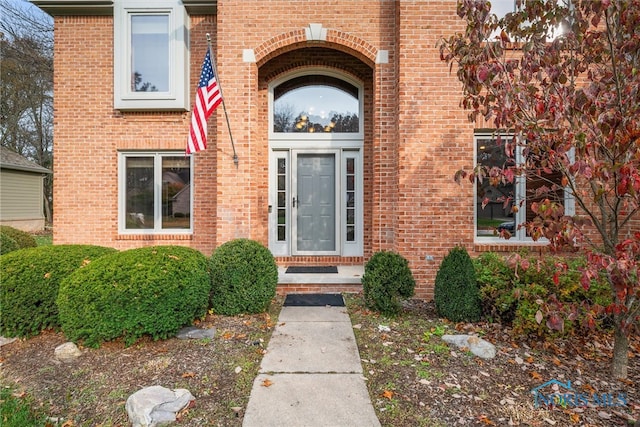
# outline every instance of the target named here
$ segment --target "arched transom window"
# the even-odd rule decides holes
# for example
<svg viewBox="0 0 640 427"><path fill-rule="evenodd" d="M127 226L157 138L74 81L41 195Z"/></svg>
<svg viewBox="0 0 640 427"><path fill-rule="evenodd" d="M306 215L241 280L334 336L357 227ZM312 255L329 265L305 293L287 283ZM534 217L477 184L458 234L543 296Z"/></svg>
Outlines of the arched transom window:
<svg viewBox="0 0 640 427"><path fill-rule="evenodd" d="M358 88L350 83L334 77L325 75L304 75L285 81L274 88L273 133L360 133L360 126Z"/></svg>

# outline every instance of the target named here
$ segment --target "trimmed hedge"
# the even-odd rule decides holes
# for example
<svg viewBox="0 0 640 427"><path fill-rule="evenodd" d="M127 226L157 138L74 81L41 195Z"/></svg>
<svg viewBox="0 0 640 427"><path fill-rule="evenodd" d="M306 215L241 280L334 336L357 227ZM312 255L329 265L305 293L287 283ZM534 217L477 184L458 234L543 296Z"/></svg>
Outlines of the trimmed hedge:
<svg viewBox="0 0 640 427"><path fill-rule="evenodd" d="M117 252L114 248L86 245L54 245L23 249L12 252L2 256L0 264L1 278L0 283L1 297L0 333L7 336L29 337L37 334L43 329L60 327L56 302L60 282L76 270L107 254Z"/></svg>
<svg viewBox="0 0 640 427"><path fill-rule="evenodd" d="M276 292L278 273L276 262L270 251L259 242L247 239L236 239L223 244L215 250L210 259L211 280L212 284L211 305L216 314L233 315L243 313L257 313L266 311Z"/></svg>
<svg viewBox="0 0 640 427"><path fill-rule="evenodd" d="M17 246L17 249L21 249L33 247L37 247L37 243L34 237L28 233L10 226L2 225L0 227L0 234L4 235L14 240ZM2 254L8 253L3 249ZM4 237L2 242L4 245Z"/></svg>
<svg viewBox="0 0 640 427"><path fill-rule="evenodd" d="M19 249L17 242L7 234L3 233L0 233L0 256Z"/></svg>
<svg viewBox="0 0 640 427"><path fill-rule="evenodd" d="M206 256L194 249L177 246L154 246L123 251L100 259L77 271L62 282L57 300L62 328L69 339L75 342L82 340L87 347L98 347L103 342L123 337L126 346L130 345L143 336L148 334L155 340L167 338L174 335L181 327L206 314L210 287Z"/></svg>
<svg viewBox="0 0 640 427"><path fill-rule="evenodd" d="M399 254L388 251L380 251L375 253L365 265L365 269L361 282L363 286L363 290L365 303L368 307L388 315L394 315L399 313L402 308L402 301L414 296L415 286L415 281L406 259Z"/></svg>
<svg viewBox="0 0 640 427"><path fill-rule="evenodd" d="M445 257L441 263L435 279L434 300L437 312L441 316L455 322L474 322L480 319L482 312L480 296L473 263L465 247L453 247Z"/></svg>

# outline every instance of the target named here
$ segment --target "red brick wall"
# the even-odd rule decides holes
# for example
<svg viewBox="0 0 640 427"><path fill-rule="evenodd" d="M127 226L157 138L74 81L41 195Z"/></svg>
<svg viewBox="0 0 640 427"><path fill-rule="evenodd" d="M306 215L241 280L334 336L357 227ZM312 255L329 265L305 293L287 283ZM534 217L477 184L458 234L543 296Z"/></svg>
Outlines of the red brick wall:
<svg viewBox="0 0 640 427"><path fill-rule="evenodd" d="M192 236L171 235L153 236L119 236L117 218L117 163L119 150L139 149L158 150L184 150L189 122L189 114L182 112L123 113L113 109L113 17L56 17L55 22L54 97L55 174L54 179L54 240L55 244L88 243L124 249L146 245L167 244L190 245L209 255L216 245L216 219L214 214L216 202L216 171L215 140L211 142L212 149L196 156L195 167L198 172L195 176L193 186L198 195L194 203L194 229L198 231ZM191 81L197 82L206 47L205 32L211 33L215 44L215 17L192 17L192 35ZM215 136L216 128L213 120L209 126L209 132Z"/></svg>
<svg viewBox="0 0 640 427"><path fill-rule="evenodd" d="M362 263L377 250L395 250L407 258L417 280L417 296L431 299L434 279L442 257L455 245L465 245L472 254L487 249L511 249L474 245L473 188L470 184L457 185L452 179L456 169L473 165L473 126L459 107L461 92L455 76L440 59L436 45L439 38L464 29L455 13L456 1L352 0L347 1L219 0L217 16L191 16L191 88L195 88L206 47L206 32L211 34L232 134L239 160L236 166L223 108L219 108L209 123L209 149L195 155L193 236L119 236L117 230L117 150L136 149L184 149L190 113L123 113L113 109L113 17L57 17L55 23L55 212L54 243L91 243L124 249L143 245L164 244L188 245L209 254L217 245L241 236L268 243L268 83L288 71L310 65L320 65L344 71L364 82L365 97L364 162L365 230L364 257L322 257L317 262ZM328 30L326 43L307 43L303 29L313 22ZM243 63L243 49L254 49L257 63ZM375 64L375 58L380 49L388 51L389 63ZM281 265L310 261L306 258L278 258Z"/></svg>

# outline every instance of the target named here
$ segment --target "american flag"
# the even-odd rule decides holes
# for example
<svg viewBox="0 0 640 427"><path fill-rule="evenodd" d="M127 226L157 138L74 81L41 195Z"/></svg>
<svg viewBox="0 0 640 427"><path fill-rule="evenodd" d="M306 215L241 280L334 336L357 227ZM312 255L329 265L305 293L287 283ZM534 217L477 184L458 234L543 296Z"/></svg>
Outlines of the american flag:
<svg viewBox="0 0 640 427"><path fill-rule="evenodd" d="M194 106L192 112L190 130L186 149L186 153L189 154L206 149L207 143L207 120L216 108L222 101L221 92L214 73L209 49L208 49L203 63Z"/></svg>

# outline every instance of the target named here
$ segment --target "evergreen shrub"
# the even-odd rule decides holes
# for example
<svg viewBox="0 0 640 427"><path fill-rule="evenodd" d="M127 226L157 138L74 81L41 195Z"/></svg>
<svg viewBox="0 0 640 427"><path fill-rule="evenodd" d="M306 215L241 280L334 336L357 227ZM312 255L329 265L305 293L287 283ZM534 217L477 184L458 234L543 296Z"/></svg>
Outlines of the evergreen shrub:
<svg viewBox="0 0 640 427"><path fill-rule="evenodd" d="M190 248L177 246L153 246L122 251L100 259L77 271L62 282L57 300L62 328L67 337L74 342L83 341L86 346L99 347L101 343L122 337L127 347L146 334L155 340L167 338L174 335L181 327L206 314L210 289L206 257L198 251Z"/></svg>
<svg viewBox="0 0 640 427"><path fill-rule="evenodd" d="M34 237L30 234L24 231L17 229L13 227L4 225L0 225L0 233L9 237L15 241L17 245L17 249L20 249L33 247L37 247L37 243Z"/></svg>
<svg viewBox="0 0 640 427"><path fill-rule="evenodd" d="M17 242L7 234L0 232L0 256L19 249Z"/></svg>
<svg viewBox="0 0 640 427"><path fill-rule="evenodd" d="M482 312L480 296L473 263L465 247L453 247L445 257L441 263L435 279L434 300L438 314L443 317L455 322L475 322L480 319Z"/></svg>
<svg viewBox="0 0 640 427"><path fill-rule="evenodd" d="M258 313L266 311L271 301L275 295L278 278L278 269L274 258L270 251L259 242L248 239L236 239L223 244L215 250L210 258L209 262L212 285L211 294L211 306L216 314L233 315L243 313Z"/></svg>
<svg viewBox="0 0 640 427"><path fill-rule="evenodd" d="M396 315L402 310L402 301L414 296L415 282L406 259L399 254L389 251L379 251L374 254L365 265L365 269L362 279L364 298L366 306L387 315Z"/></svg>
<svg viewBox="0 0 640 427"><path fill-rule="evenodd" d="M7 336L27 337L35 335L45 328L56 328L60 325L56 303L60 282L76 270L87 265L105 255L116 252L114 248L86 245L52 245L18 250L2 256L0 262L0 308L0 334Z"/></svg>

